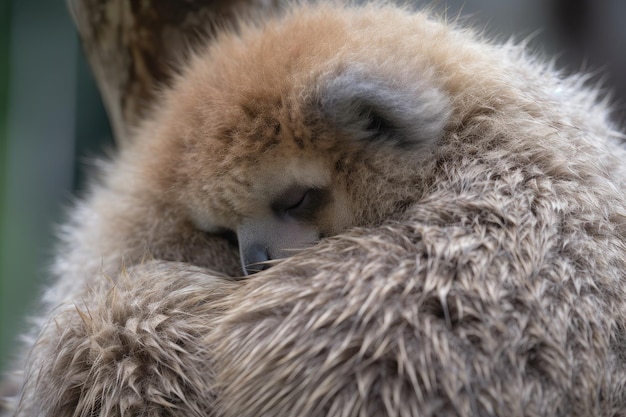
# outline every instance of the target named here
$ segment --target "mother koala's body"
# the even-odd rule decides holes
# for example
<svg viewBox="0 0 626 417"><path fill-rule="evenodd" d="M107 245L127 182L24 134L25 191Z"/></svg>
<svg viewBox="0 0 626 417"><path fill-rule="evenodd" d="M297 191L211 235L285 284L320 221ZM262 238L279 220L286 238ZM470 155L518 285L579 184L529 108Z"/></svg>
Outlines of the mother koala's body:
<svg viewBox="0 0 626 417"><path fill-rule="evenodd" d="M22 392L15 400L16 416L488 416L617 416L626 408L626 338L625 156L607 119L608 110L579 78L564 78L514 45L493 45L423 14L388 6L340 6L325 4L299 6L260 25L242 23L238 34L222 34L214 44L193 56L129 145L106 166L91 193L70 215L54 270L58 280L44 296L48 310L25 366ZM240 262L246 272L260 272L241 281ZM221 236L231 231L239 246Z"/></svg>

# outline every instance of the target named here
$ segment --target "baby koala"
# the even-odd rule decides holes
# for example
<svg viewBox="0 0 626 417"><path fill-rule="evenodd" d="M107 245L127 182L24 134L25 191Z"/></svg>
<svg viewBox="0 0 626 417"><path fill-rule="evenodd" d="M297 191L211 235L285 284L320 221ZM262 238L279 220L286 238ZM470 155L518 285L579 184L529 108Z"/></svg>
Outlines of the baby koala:
<svg viewBox="0 0 626 417"><path fill-rule="evenodd" d="M246 274L267 268L269 261L287 256L350 227L374 225L397 214L421 196L424 163L443 134L451 110L448 96L438 72L440 48L416 54L446 30L421 15L409 16L394 8L382 9L379 17L358 8L345 16L326 18L323 6L310 14L301 10L301 18L281 21L267 29L243 28L239 36L228 37L195 55L136 134L131 148L121 159L136 173L132 176L152 207L161 207L167 214L150 211L141 215L142 224L147 214L156 226L134 230L133 241L141 235L153 254L159 241L168 233L167 246L189 232L186 227L165 227L159 223L184 222L205 233L237 236L242 267ZM401 18L415 21L405 25L384 25L385 20ZM376 37L371 34L370 26L377 28Z"/></svg>

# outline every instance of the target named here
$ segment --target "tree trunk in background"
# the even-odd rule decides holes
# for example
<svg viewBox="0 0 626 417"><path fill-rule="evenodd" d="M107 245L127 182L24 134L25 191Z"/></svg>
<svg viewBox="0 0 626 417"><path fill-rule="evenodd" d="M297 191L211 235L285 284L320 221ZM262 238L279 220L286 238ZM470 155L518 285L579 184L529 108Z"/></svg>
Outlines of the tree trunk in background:
<svg viewBox="0 0 626 417"><path fill-rule="evenodd" d="M174 68L173 63L192 45L200 39L215 36L216 29L233 23L237 15L278 9L279 0L188 0L184 1L156 0L129 1L124 0L67 0L87 57L102 95L105 107L109 116L116 141L121 145L128 140L129 133L150 105L155 95L156 87L170 79Z"/></svg>

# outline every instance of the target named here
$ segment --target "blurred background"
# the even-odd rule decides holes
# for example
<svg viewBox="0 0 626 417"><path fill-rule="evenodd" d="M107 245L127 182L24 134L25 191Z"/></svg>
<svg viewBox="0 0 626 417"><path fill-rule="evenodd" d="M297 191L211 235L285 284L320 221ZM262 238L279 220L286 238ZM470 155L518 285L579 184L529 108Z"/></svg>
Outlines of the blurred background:
<svg viewBox="0 0 626 417"><path fill-rule="evenodd" d="M46 272L53 253L55 225L62 221L64 209L84 186L84 173L90 158L101 154L104 148L113 146L110 128L63 0L0 0L0 369L4 369L17 348L16 335L26 327L28 313L36 312L36 301L49 278ZM498 39L505 40L514 35L519 41L532 35L531 47L570 72L593 72L615 99L615 121L622 127L626 119L626 24L626 0L440 0L435 2L436 10L445 11L451 19L458 15Z"/></svg>

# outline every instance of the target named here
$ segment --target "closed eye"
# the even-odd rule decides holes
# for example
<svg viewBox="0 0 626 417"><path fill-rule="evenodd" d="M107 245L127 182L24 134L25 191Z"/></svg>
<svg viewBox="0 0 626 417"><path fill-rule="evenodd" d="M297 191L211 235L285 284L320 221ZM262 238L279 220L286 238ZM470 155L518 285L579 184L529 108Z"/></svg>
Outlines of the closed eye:
<svg viewBox="0 0 626 417"><path fill-rule="evenodd" d="M276 200L272 207L276 215L292 217L301 220L308 220L312 219L319 208L327 202L327 192L324 190L312 188L292 187L285 192L280 198Z"/></svg>
<svg viewBox="0 0 626 417"><path fill-rule="evenodd" d="M310 202L311 198L311 190L307 188L302 194L299 200L288 207L284 209L286 213L292 212L307 206Z"/></svg>

